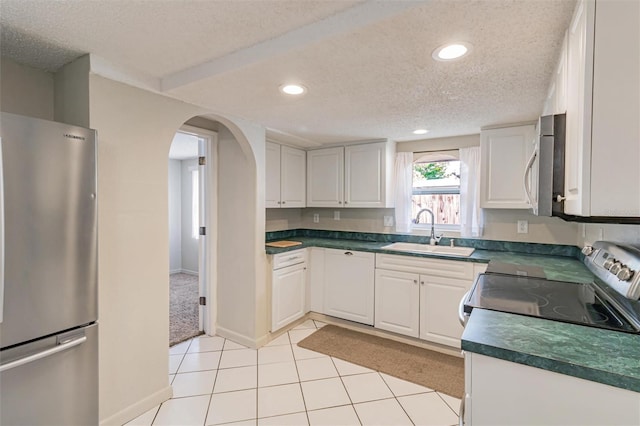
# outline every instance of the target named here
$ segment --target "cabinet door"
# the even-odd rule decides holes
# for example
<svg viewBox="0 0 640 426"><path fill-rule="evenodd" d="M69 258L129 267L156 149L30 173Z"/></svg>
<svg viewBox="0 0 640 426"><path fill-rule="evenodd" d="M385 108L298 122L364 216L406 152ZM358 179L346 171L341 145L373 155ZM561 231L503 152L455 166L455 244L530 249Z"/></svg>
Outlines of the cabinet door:
<svg viewBox="0 0 640 426"><path fill-rule="evenodd" d="M449 346L460 347L460 341L463 330L458 318L458 310L459 302L471 286L471 281L420 275L420 338Z"/></svg>
<svg viewBox="0 0 640 426"><path fill-rule="evenodd" d="M281 186L280 190L281 200L281 207L286 208L298 208L305 207L306 201L306 155L305 151L293 148L281 146Z"/></svg>
<svg viewBox="0 0 640 426"><path fill-rule="evenodd" d="M606 1L596 3L593 79L593 98L591 184L591 216L627 216L640 217L640 191L637 186L640 181L640 123L640 1Z"/></svg>
<svg viewBox="0 0 640 426"><path fill-rule="evenodd" d="M555 88L554 101L551 113L554 114L561 114L566 113L567 107L567 60L568 32L564 36L561 52L556 69L554 85Z"/></svg>
<svg viewBox="0 0 640 426"><path fill-rule="evenodd" d="M469 395L467 399L467 424L477 426L492 425L546 425L550 426L585 425L640 425L640 395L636 392L533 367L465 351L465 379L468 384L465 390Z"/></svg>
<svg viewBox="0 0 640 426"><path fill-rule="evenodd" d="M271 332L275 331L279 329L301 317L305 314L305 285L306 267L304 263L299 264L273 271L272 290L272 317Z"/></svg>
<svg viewBox="0 0 640 426"><path fill-rule="evenodd" d="M567 73L567 105L566 128L565 157L565 194L564 211L568 214L590 216L590 198L591 128L592 99L594 24L594 10L595 6L593 0L584 0L579 3L569 29L568 40Z"/></svg>
<svg viewBox="0 0 640 426"><path fill-rule="evenodd" d="M413 337L419 337L419 275L417 274L376 269L375 276L375 327Z"/></svg>
<svg viewBox="0 0 640 426"><path fill-rule="evenodd" d="M481 132L481 189L480 193L481 199L481 207L486 208L524 209L530 208L524 189L523 178L527 162L533 150L535 134L535 125L513 127L487 130Z"/></svg>
<svg viewBox="0 0 640 426"><path fill-rule="evenodd" d="M344 147L338 147L311 151L307 151L307 207L343 207L344 176Z"/></svg>
<svg viewBox="0 0 640 426"><path fill-rule="evenodd" d="M266 208L276 208L280 207L280 203L281 195L280 191L281 183L281 145L268 142L266 144L266 198L265 202Z"/></svg>
<svg viewBox="0 0 640 426"><path fill-rule="evenodd" d="M345 147L345 207L385 207L385 165L386 143L374 143L372 144L349 146Z"/></svg>
<svg viewBox="0 0 640 426"><path fill-rule="evenodd" d="M324 308L325 314L369 325L374 325L374 254L361 252L325 249L325 271Z"/></svg>
<svg viewBox="0 0 640 426"><path fill-rule="evenodd" d="M310 255L309 260L309 280L307 301L310 311L324 314L324 286L325 280L324 276L325 272L325 248L312 247L309 251Z"/></svg>

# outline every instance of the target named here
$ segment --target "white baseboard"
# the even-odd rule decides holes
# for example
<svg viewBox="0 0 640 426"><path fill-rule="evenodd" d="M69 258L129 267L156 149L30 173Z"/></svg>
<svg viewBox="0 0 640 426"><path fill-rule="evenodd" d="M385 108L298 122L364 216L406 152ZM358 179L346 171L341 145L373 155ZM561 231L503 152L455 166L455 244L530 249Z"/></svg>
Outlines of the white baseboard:
<svg viewBox="0 0 640 426"><path fill-rule="evenodd" d="M218 325L217 326L216 331L216 335L229 339L236 343L246 346L250 348L258 348L256 340L227 329Z"/></svg>
<svg viewBox="0 0 640 426"><path fill-rule="evenodd" d="M172 388L169 384L168 386L133 404L105 419L100 421L100 426L118 426L123 425L162 403L169 399L173 396L173 392Z"/></svg>
<svg viewBox="0 0 640 426"><path fill-rule="evenodd" d="M170 275L178 273L181 273L182 271L182 269L176 269L174 270L170 270Z"/></svg>

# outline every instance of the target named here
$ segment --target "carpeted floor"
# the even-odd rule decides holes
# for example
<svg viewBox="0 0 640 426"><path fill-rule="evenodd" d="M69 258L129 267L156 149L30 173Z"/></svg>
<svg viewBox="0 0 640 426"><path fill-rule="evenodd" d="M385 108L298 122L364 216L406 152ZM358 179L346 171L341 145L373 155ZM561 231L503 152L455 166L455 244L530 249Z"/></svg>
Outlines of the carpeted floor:
<svg viewBox="0 0 640 426"><path fill-rule="evenodd" d="M325 354L421 385L457 398L462 398L464 394L464 360L460 358L413 346L387 339L331 325L326 325L297 344L298 346Z"/></svg>
<svg viewBox="0 0 640 426"><path fill-rule="evenodd" d="M170 336L169 347L202 333L199 329L199 305L198 276L181 273L170 274Z"/></svg>

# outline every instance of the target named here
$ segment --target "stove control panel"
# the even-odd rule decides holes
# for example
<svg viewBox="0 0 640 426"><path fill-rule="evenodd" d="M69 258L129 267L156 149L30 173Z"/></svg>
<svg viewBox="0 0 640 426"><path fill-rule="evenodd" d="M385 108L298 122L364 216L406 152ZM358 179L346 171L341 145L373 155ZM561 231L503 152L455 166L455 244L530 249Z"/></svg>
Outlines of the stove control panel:
<svg viewBox="0 0 640 426"><path fill-rule="evenodd" d="M624 246L602 241L597 241L591 246L586 246L581 250L585 256L584 261L585 265L599 278L624 296L633 300L640 300L640 249L630 246Z"/></svg>
<svg viewBox="0 0 640 426"><path fill-rule="evenodd" d="M617 245L603 241L598 241L592 246L586 246L581 250L585 256L584 261L585 265L599 278L610 286L614 288L617 292L630 299L636 300L640 299L640 264L640 250L630 246L623 246Z"/></svg>

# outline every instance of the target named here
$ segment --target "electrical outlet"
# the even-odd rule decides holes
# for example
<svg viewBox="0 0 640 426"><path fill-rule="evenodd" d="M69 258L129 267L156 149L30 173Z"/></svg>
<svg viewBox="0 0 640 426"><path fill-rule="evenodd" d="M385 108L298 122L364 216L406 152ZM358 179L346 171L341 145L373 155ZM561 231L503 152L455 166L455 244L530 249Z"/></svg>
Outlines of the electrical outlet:
<svg viewBox="0 0 640 426"><path fill-rule="evenodd" d="M315 223L319 223L319 214L317 213L316 212L313 216L313 222Z"/></svg>
<svg viewBox="0 0 640 426"><path fill-rule="evenodd" d="M521 233L525 234L528 233L528 221L526 220L518 220L517 223L517 233Z"/></svg>
<svg viewBox="0 0 640 426"><path fill-rule="evenodd" d="M384 216L384 225L385 227L389 227L393 226L393 216Z"/></svg>
<svg viewBox="0 0 640 426"><path fill-rule="evenodd" d="M340 211L334 211L334 220L340 220Z"/></svg>

